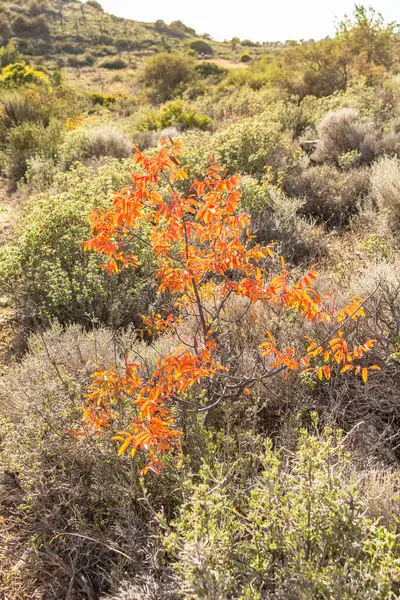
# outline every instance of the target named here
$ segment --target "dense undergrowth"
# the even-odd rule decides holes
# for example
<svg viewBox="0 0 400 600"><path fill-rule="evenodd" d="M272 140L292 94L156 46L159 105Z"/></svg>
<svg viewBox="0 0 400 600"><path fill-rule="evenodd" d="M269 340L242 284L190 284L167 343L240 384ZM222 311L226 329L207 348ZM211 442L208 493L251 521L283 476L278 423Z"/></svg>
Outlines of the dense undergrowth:
<svg viewBox="0 0 400 600"><path fill-rule="evenodd" d="M15 222L6 245L0 249L0 293L15 310L19 342L0 379L0 594L9 600L66 598L80 600L252 599L313 600L339 599L386 600L400 598L399 450L400 314L400 72L398 31L375 14L360 7L339 26L336 39L293 45L263 45L235 39L222 44L200 37L181 23L135 24L107 16L97 2L56 4L37 0L27 3L1 2L0 29L0 172L14 204ZM172 301L167 291L157 295L155 261L148 247L150 224L145 222L131 249L140 257L140 266L111 276L99 267L102 259L82 247L90 235L89 215L94 207L111 205L111 193L131 184L133 145L151 155L162 137L182 141L190 182L205 172L211 154L228 175L241 174L242 207L250 214L255 242L272 243L298 278L314 263L320 272L319 293L331 290L334 305L346 304L356 295L366 299L364 316L351 329L352 340L376 340L368 362L381 368L365 382L348 374L321 380L309 373L271 379L209 410L191 410L202 405L208 386L196 386L171 408L183 436L180 451L169 453L160 475L139 476L147 459L142 455L117 457L118 446L107 431L83 441L77 434L92 372L135 361L146 375L191 332L191 321L176 333L139 331L142 314L160 313ZM281 345L304 344L310 325L257 302L253 314L244 313L241 301L232 301L225 310L234 324L223 344L224 354L240 358L237 374L244 378L259 360L253 350L271 329ZM113 433L132 415L132 405L125 401L115 418ZM250 58L244 69L231 68L245 51ZM89 91L83 80L91 74Z"/></svg>

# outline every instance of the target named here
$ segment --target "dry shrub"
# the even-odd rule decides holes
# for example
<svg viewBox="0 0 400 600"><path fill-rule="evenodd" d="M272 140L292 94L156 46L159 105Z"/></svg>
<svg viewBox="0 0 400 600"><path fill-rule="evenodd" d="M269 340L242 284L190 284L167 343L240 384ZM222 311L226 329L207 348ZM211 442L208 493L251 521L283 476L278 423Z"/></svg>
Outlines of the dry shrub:
<svg viewBox="0 0 400 600"><path fill-rule="evenodd" d="M371 186L373 196L380 210L388 212L393 217L397 219L400 218L400 159L396 157L382 157L372 166L371 175Z"/></svg>
<svg viewBox="0 0 400 600"><path fill-rule="evenodd" d="M391 154L396 152L399 148L399 137L394 134L384 134L374 123L361 119L359 111L355 109L343 109L336 112L329 113L317 126L317 131L319 139L316 149L312 157L315 162L320 163L326 162L339 165L341 156L351 152L358 152L358 164L370 164L376 157L385 153Z"/></svg>
<svg viewBox="0 0 400 600"><path fill-rule="evenodd" d="M155 517L158 510L173 510L178 495L176 491L177 483L171 476L172 471L167 467L158 478L150 478L143 490L138 475L142 460L121 460L109 435L76 441L70 431L80 422L82 397L90 382L90 375L97 363L109 368L122 357L132 344L140 346L128 333L116 340L111 332L103 329L87 333L77 326L64 330L56 324L44 336L34 335L29 342L29 351L21 364L11 368L1 382L0 397L0 412L12 416L12 420L1 417L0 474L3 469L12 476L23 497L23 509L16 508L22 503L21 495L8 509L13 516L4 539L0 530L0 548L5 557L0 570L0 595L15 600L23 598L68 598L72 600L94 600L116 588L124 578L135 580L137 575L158 580L163 555L153 534L157 533ZM0 513L4 514L6 507L0 493Z"/></svg>
<svg viewBox="0 0 400 600"><path fill-rule="evenodd" d="M326 248L323 238L323 231L315 223L301 216L301 213L304 209L305 201L298 198L288 198L283 192L271 188L269 192L270 200L270 206L264 208L263 212L252 215L253 230L259 242L276 242L278 246L278 251L288 260L297 264L317 260L326 254Z"/></svg>
<svg viewBox="0 0 400 600"><path fill-rule="evenodd" d="M179 597L176 584L174 587L170 582L167 583L145 575L139 575L134 582L123 582L113 594L102 597L101 600L177 600Z"/></svg>
<svg viewBox="0 0 400 600"><path fill-rule="evenodd" d="M329 228L337 226L347 225L351 216L357 213L360 201L367 197L369 190L369 174L367 168L357 168L346 171L342 171L333 165L326 164L308 168L299 175L290 176L285 183L285 189L290 196L301 197L304 201L300 209L300 213L325 223Z"/></svg>
<svg viewBox="0 0 400 600"><path fill-rule="evenodd" d="M74 162L84 162L94 158L106 157L123 158L128 157L132 152L132 143L125 135L113 127L106 125L89 129L81 128L68 132L63 143L60 148L60 153L59 162L64 170L70 169Z"/></svg>
<svg viewBox="0 0 400 600"><path fill-rule="evenodd" d="M159 131L136 131L136 130L132 132L133 144L131 145L138 147L141 151L151 148L156 148L159 144L161 139L176 138L180 132L174 127L168 127Z"/></svg>
<svg viewBox="0 0 400 600"><path fill-rule="evenodd" d="M90 133L88 154L92 157L97 157L105 156L119 158L124 158L129 156L132 151L132 143L126 138L124 134L120 132L111 126L105 126L93 129Z"/></svg>
<svg viewBox="0 0 400 600"><path fill-rule="evenodd" d="M358 321L357 334L361 339L376 339L376 345L368 360L380 366L382 370L369 380L367 385L354 388L354 381L349 389L340 399L336 409L342 412L341 418L345 420L347 432L352 430L352 450L358 454L359 461L365 465L372 456L379 463L394 466L399 458L400 407L398 401L398 390L400 382L400 363L399 359L400 341L400 265L398 261L371 262L352 279L349 288L341 290L345 301L354 295L366 298L366 317Z"/></svg>

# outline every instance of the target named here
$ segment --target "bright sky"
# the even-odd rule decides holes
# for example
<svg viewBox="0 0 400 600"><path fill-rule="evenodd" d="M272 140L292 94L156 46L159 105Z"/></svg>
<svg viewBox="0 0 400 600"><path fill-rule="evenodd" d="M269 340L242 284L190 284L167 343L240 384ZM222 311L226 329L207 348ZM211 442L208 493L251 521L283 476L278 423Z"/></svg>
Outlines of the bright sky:
<svg viewBox="0 0 400 600"><path fill-rule="evenodd" d="M342 19L345 13L351 14L355 0L147 0L99 0L106 11L115 15L141 21L153 22L159 18L168 23L175 20L181 20L187 25L193 27L199 34L208 33L216 40L220 41L237 36L242 39L250 39L254 41L284 41L288 39L318 39L334 34L334 22L336 18ZM400 22L400 0L358 0L361 4L373 6L375 10L381 12L387 21Z"/></svg>

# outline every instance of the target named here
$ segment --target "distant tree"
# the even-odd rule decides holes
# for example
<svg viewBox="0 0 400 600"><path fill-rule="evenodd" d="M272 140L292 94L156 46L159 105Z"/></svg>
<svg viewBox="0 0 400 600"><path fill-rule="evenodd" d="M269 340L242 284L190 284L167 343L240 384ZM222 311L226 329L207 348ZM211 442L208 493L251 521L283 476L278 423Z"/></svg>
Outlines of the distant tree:
<svg viewBox="0 0 400 600"><path fill-rule="evenodd" d="M368 63L373 63L376 65L382 65L387 68L393 63L393 53L391 52L395 38L397 26L393 22L386 24L383 17L380 13L375 12L373 8L366 9L364 6L356 4L354 9L353 18L346 16L345 19L338 24L336 36L338 40L342 41L347 51L352 55L357 57L364 54Z"/></svg>
<svg viewBox="0 0 400 600"><path fill-rule="evenodd" d="M189 47L194 50L197 54L201 54L213 56L214 52L213 48L206 42L204 40L198 39L199 40L194 40L191 42Z"/></svg>
<svg viewBox="0 0 400 600"><path fill-rule="evenodd" d="M87 0L86 5L91 7L101 12L105 11L104 10L101 4L96 0Z"/></svg>
<svg viewBox="0 0 400 600"><path fill-rule="evenodd" d="M233 37L230 43L231 43L231 46L232 50L235 50L240 43L240 39L237 37Z"/></svg>
<svg viewBox="0 0 400 600"><path fill-rule="evenodd" d="M179 90L184 88L195 76L194 63L191 58L178 54L160 53L153 56L146 61L141 78L147 87L151 89L154 99L164 101L172 98Z"/></svg>
<svg viewBox="0 0 400 600"><path fill-rule="evenodd" d="M4 15L0 15L0 36L3 43L7 43L11 37L13 32L10 24L6 16Z"/></svg>
<svg viewBox="0 0 400 600"><path fill-rule="evenodd" d="M169 26L169 33L175 36L180 37L184 37L188 35L196 35L196 33L194 29L185 25L182 21L178 20L174 20L176 21L171 22Z"/></svg>
<svg viewBox="0 0 400 600"><path fill-rule="evenodd" d="M328 96L338 90L346 90L350 75L351 57L346 53L342 43L338 40L325 39L315 43L291 46L283 53L282 61L284 74L282 78L288 82L290 91L301 96L312 95L317 97Z"/></svg>
<svg viewBox="0 0 400 600"><path fill-rule="evenodd" d="M169 29L169 27L163 20L159 19L155 21L154 26L155 30L159 32L167 32Z"/></svg>

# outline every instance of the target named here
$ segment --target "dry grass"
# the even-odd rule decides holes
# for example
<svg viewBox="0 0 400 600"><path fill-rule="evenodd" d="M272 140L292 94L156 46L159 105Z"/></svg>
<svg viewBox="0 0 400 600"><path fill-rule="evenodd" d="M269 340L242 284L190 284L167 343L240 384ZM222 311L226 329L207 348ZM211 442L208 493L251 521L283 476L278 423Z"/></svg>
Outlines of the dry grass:
<svg viewBox="0 0 400 600"><path fill-rule="evenodd" d="M376 162L372 167L371 174L371 186L373 196L380 210L387 212L396 219L400 218L400 159L396 157L383 157Z"/></svg>

